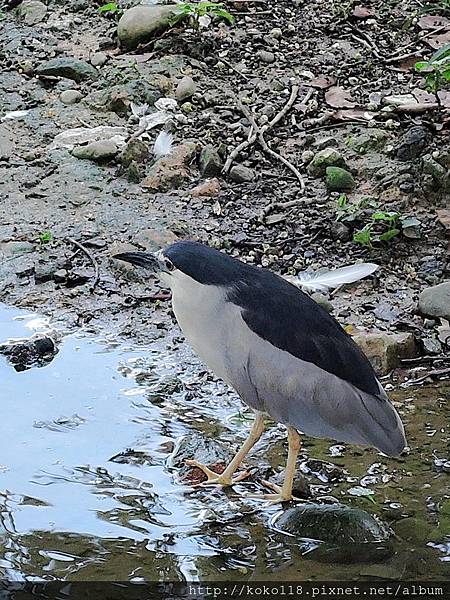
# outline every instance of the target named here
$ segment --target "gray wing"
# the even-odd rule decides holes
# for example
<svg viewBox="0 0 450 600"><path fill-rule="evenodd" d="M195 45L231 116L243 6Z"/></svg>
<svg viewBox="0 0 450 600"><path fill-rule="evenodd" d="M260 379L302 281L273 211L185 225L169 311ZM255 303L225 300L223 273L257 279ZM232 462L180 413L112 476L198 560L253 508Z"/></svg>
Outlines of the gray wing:
<svg viewBox="0 0 450 600"><path fill-rule="evenodd" d="M275 421L292 426L308 435L321 438L330 438L343 442L374 446L387 455L394 456L400 454L406 444L403 426L398 414L378 382L378 396L363 391L352 384L310 362L304 361L274 346L247 328L245 334L248 339L240 341L240 346L248 349L240 369L232 369L231 382L243 400L255 409L269 414Z"/></svg>

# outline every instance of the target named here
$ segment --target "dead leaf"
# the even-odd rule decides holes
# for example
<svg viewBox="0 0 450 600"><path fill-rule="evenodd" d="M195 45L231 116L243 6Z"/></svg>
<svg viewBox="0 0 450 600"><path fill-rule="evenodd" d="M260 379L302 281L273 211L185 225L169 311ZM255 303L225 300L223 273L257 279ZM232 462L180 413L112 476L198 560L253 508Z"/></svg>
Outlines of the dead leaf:
<svg viewBox="0 0 450 600"><path fill-rule="evenodd" d="M442 90L437 93L437 95L439 98L441 106L445 108L450 108L450 91L446 90Z"/></svg>
<svg viewBox="0 0 450 600"><path fill-rule="evenodd" d="M319 76L310 81L310 85L315 88L322 89L327 89L334 85L336 82L336 78L332 76Z"/></svg>
<svg viewBox="0 0 450 600"><path fill-rule="evenodd" d="M352 14L353 17L361 19L365 19L374 16L374 11L368 7L362 6L356 6L353 11Z"/></svg>
<svg viewBox="0 0 450 600"><path fill-rule="evenodd" d="M378 113L360 109L350 109L346 110L338 110L333 113L333 118L340 121L360 121L365 122L373 120Z"/></svg>
<svg viewBox="0 0 450 600"><path fill-rule="evenodd" d="M421 29L430 30L437 28L444 27L450 27L450 21L445 17L438 15L426 15L421 17L418 21L418 25Z"/></svg>
<svg viewBox="0 0 450 600"><path fill-rule="evenodd" d="M430 37L426 39L427 44L436 50L440 48L446 44L450 43L450 31L447 31L443 33L442 34Z"/></svg>
<svg viewBox="0 0 450 600"><path fill-rule="evenodd" d="M411 70L415 70L415 64L420 61L424 60L422 53L420 51L416 51L418 52L413 56L406 58L399 63L397 65L397 69L404 72L407 72Z"/></svg>
<svg viewBox="0 0 450 600"><path fill-rule="evenodd" d="M349 91L346 90L339 86L336 86L329 88L325 94L326 103L335 108L352 108L356 106L356 103L352 97Z"/></svg>
<svg viewBox="0 0 450 600"><path fill-rule="evenodd" d="M447 231L448 234L450 234L450 209L437 209L436 212L438 220L444 227Z"/></svg>

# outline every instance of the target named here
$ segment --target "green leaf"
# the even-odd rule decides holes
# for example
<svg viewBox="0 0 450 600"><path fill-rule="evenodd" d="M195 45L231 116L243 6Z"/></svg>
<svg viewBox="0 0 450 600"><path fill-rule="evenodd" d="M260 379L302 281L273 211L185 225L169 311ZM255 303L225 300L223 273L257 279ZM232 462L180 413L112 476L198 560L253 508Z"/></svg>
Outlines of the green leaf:
<svg viewBox="0 0 450 600"><path fill-rule="evenodd" d="M348 204L348 202L346 194L341 193L337 201L337 205L339 209L343 210L347 208Z"/></svg>
<svg viewBox="0 0 450 600"><path fill-rule="evenodd" d="M353 241L354 241L363 245L370 247L372 246L371 239L371 224L367 225L362 229L354 233L353 237Z"/></svg>
<svg viewBox="0 0 450 600"><path fill-rule="evenodd" d="M430 67L430 63L426 61L421 61L416 63L415 64L415 69L420 72Z"/></svg>
<svg viewBox="0 0 450 600"><path fill-rule="evenodd" d="M214 16L225 19L228 23L233 24L234 20L234 18L229 12L224 9L220 8L216 8L211 11L211 12Z"/></svg>
<svg viewBox="0 0 450 600"><path fill-rule="evenodd" d="M99 7L98 10L101 13L107 13L105 12L116 13L119 9L117 3L113 2L111 2L106 4Z"/></svg>
<svg viewBox="0 0 450 600"><path fill-rule="evenodd" d="M399 234L400 230L395 228L389 230L378 236L378 239L383 242L387 242L388 241Z"/></svg>

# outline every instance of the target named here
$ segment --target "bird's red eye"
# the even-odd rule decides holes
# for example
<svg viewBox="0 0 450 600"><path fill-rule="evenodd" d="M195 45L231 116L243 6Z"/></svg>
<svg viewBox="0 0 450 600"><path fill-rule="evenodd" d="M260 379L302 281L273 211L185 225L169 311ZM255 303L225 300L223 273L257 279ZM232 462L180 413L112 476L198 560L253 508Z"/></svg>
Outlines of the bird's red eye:
<svg viewBox="0 0 450 600"><path fill-rule="evenodd" d="M173 271L175 268L174 264L168 259L166 258L164 262L167 270L169 271Z"/></svg>

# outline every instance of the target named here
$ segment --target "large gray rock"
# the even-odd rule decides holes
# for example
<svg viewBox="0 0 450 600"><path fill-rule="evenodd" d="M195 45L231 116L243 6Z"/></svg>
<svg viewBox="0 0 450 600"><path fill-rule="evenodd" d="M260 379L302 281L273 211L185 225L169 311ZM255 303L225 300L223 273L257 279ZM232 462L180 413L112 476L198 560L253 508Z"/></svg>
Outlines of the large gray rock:
<svg viewBox="0 0 450 600"><path fill-rule="evenodd" d="M450 321L450 281L438 285L427 288L423 290L419 297L419 308L422 314L437 318L444 318Z"/></svg>
<svg viewBox="0 0 450 600"><path fill-rule="evenodd" d="M24 0L17 9L17 12L26 25L31 26L36 24L42 21L46 15L47 11L47 6L43 3L38 0Z"/></svg>
<svg viewBox="0 0 450 600"><path fill-rule="evenodd" d="M46 76L64 77L79 82L85 80L94 80L98 78L98 71L91 65L85 61L69 57L62 57L49 60L39 65L35 71L37 75Z"/></svg>
<svg viewBox="0 0 450 600"><path fill-rule="evenodd" d="M126 48L135 48L141 43L148 41L157 33L170 27L173 18L179 11L175 5L159 5L153 6L143 5L139 5L125 11L119 21L117 31L120 44Z"/></svg>
<svg viewBox="0 0 450 600"><path fill-rule="evenodd" d="M308 547L308 542L315 540L319 544L309 544L310 554L311 559L326 560L336 562L364 562L384 558L392 553L392 547L390 540L392 533L389 527L365 511L360 509L346 506L341 504L325 505L312 503L297 506L282 513L275 523L277 530L290 534L300 546Z"/></svg>
<svg viewBox="0 0 450 600"><path fill-rule="evenodd" d="M111 159L118 154L119 150L116 144L113 140L106 139L104 140L95 141L86 145L77 147L73 149L72 153L76 158L85 159L101 162Z"/></svg>

